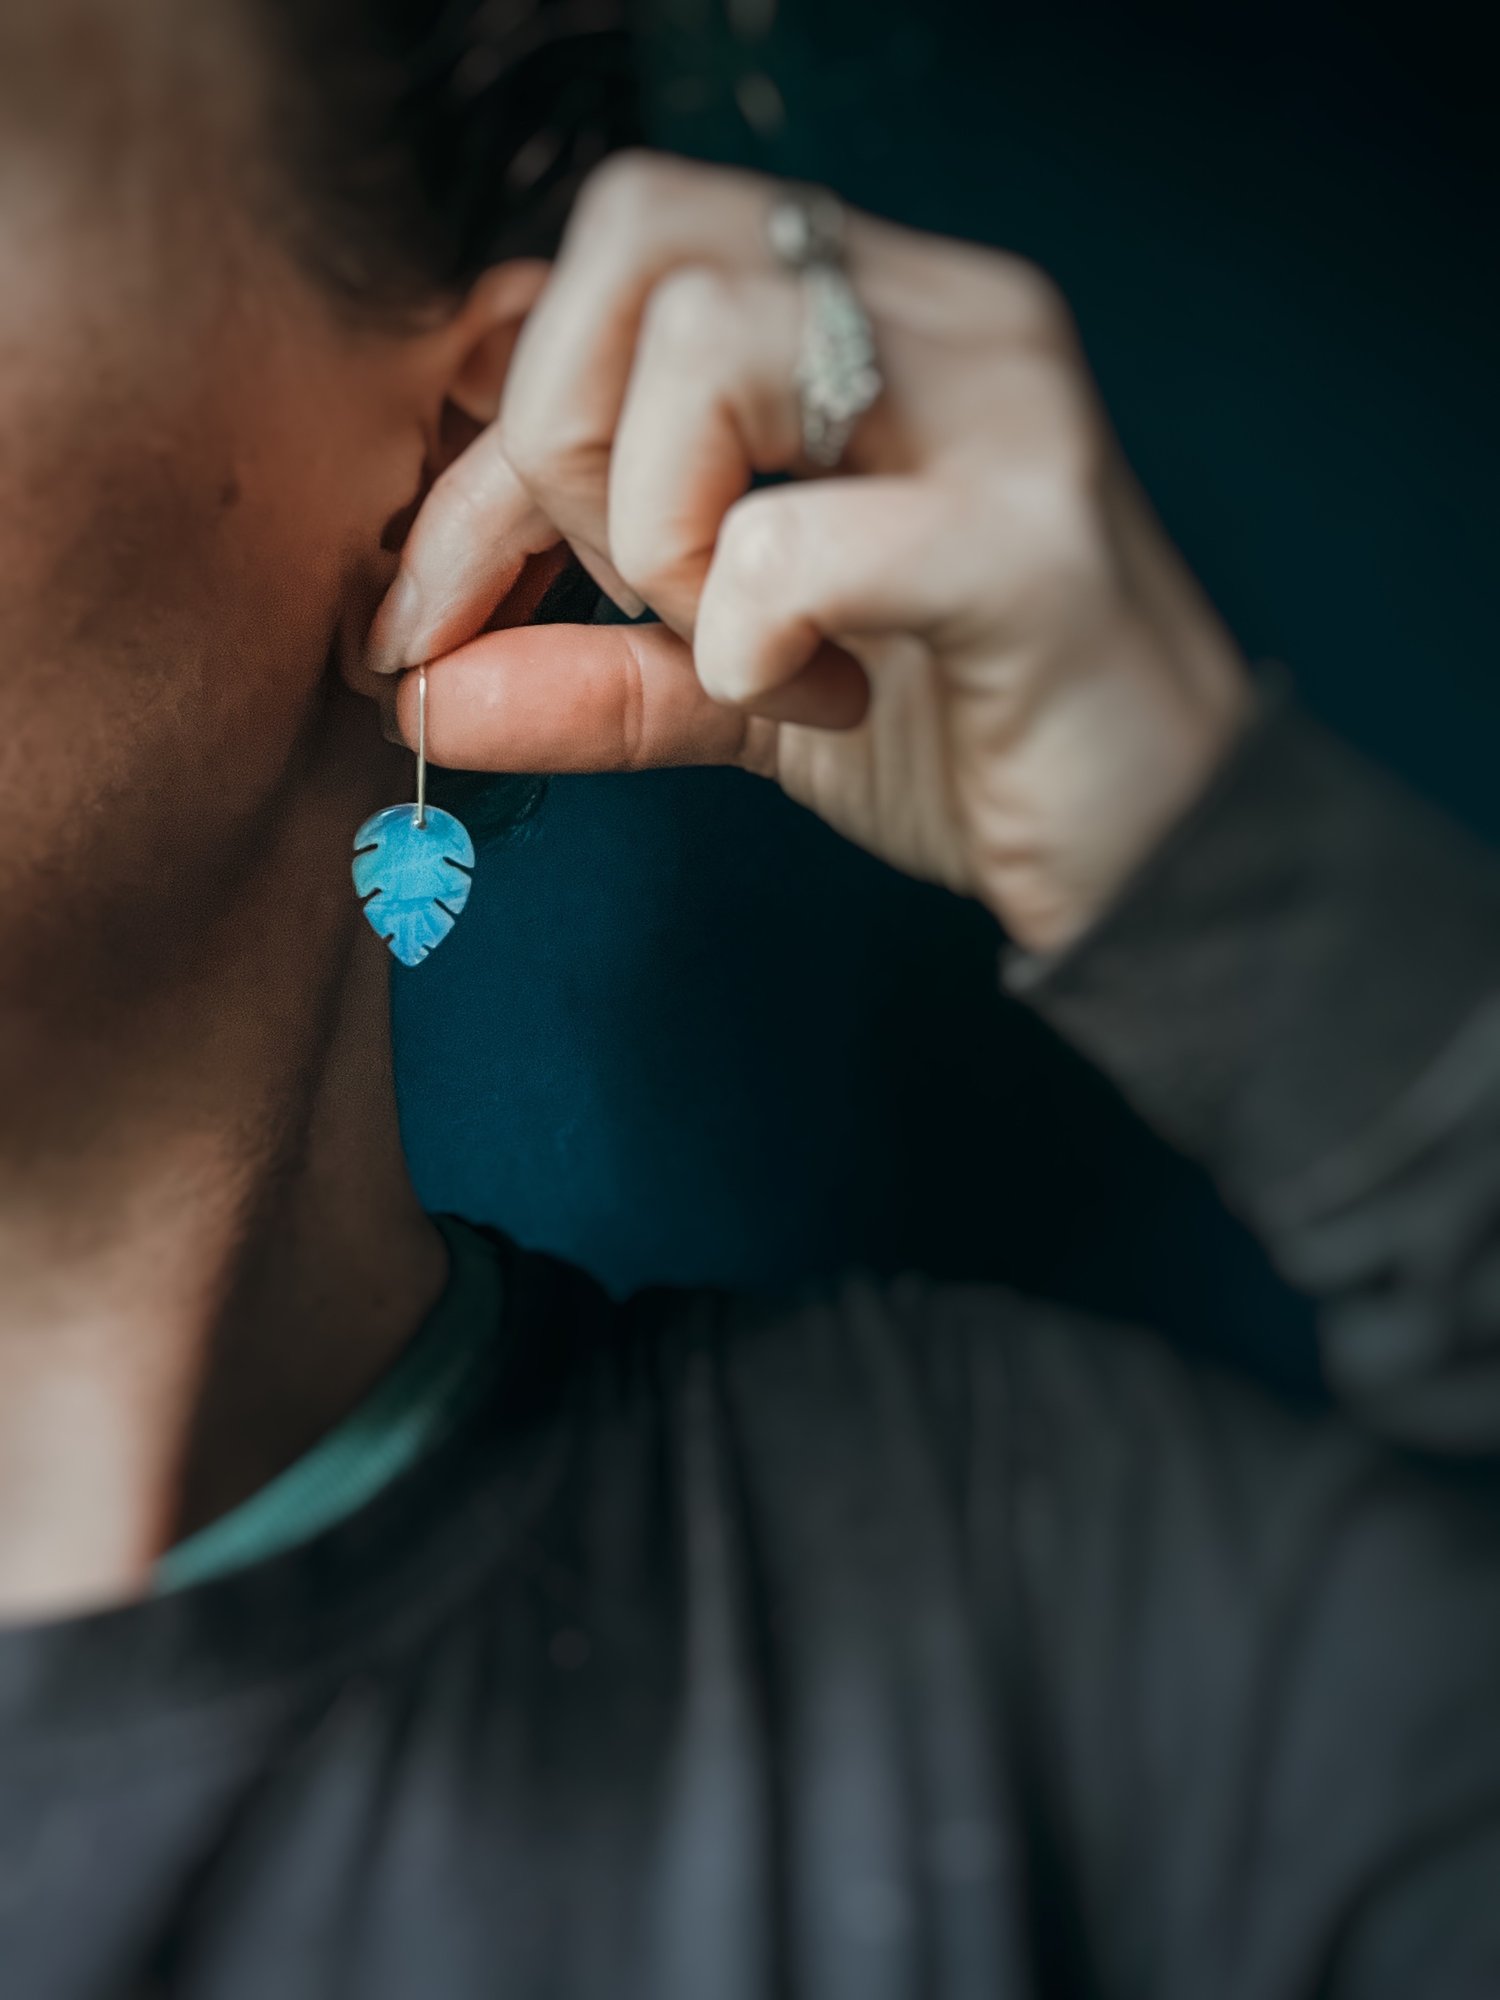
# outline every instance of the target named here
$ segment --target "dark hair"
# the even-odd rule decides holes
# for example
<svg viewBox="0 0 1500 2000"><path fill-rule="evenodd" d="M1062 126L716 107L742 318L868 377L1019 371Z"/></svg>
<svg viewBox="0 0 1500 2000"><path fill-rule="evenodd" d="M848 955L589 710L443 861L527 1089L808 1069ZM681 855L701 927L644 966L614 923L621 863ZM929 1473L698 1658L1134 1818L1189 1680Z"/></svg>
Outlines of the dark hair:
<svg viewBox="0 0 1500 2000"><path fill-rule="evenodd" d="M270 144L279 223L303 262L356 312L405 313L461 292L487 264L505 256L553 250L577 187L604 154L636 138L636 106L622 0L251 0L269 55ZM546 781L433 770L433 799L459 815L476 841L493 841L514 832L536 813ZM580 570L569 588L554 587L539 609L539 619L590 617L600 596Z"/></svg>
<svg viewBox="0 0 1500 2000"><path fill-rule="evenodd" d="M636 138L636 99L624 0L248 0L270 51L270 144L285 222L296 248L331 288L358 307L400 310L460 291L496 257L551 251L579 182L605 154Z"/></svg>

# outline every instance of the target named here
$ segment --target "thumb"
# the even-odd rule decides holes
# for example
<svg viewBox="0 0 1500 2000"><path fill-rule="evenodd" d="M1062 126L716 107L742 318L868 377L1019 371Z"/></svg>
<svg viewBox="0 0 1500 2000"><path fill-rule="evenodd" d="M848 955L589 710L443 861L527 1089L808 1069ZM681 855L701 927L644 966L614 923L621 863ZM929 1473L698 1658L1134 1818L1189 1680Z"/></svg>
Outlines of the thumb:
<svg viewBox="0 0 1500 2000"><path fill-rule="evenodd" d="M427 747L434 764L470 770L517 773L566 773L637 770L661 766L713 764L763 769L772 725L716 703L702 690L688 645L665 627L527 625L484 634L428 666ZM415 743L417 720L416 676L407 674L398 693L397 720L407 743Z"/></svg>

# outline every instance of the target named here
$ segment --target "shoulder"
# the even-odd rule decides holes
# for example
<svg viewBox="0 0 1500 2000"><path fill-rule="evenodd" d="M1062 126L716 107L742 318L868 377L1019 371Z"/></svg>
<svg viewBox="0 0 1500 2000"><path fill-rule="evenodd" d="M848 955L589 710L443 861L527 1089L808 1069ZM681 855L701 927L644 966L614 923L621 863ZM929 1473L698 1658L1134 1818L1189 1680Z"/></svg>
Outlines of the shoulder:
<svg viewBox="0 0 1500 2000"><path fill-rule="evenodd" d="M1234 1620L1267 1608L1260 1597L1334 1552L1365 1580L1400 1569L1417 1595L1430 1595L1444 1576L1461 1592L1474 1577L1476 1550L1494 1547L1495 1599L1500 1605L1500 1470L1464 1480L1394 1452L1335 1414L1295 1409L1221 1367L1186 1356L1162 1337L989 1286L851 1277L783 1297L660 1288L615 1303L588 1277L548 1258L518 1257L508 1282L525 1369L579 1439L655 1438L678 1469L713 1463L757 1497L785 1488L799 1498L834 1492L926 1493L965 1546L987 1521L1020 1528L1049 1565L1136 1563L1147 1545L1162 1577L1216 1574L1244 1585Z"/></svg>
<svg viewBox="0 0 1500 2000"><path fill-rule="evenodd" d="M729 1444L744 1475L795 1482L805 1491L872 1481L888 1488L918 1475L940 1486L961 1512L998 1503L997 1488L1035 1487L1069 1513L1142 1486L1200 1497L1206 1485L1279 1493L1281 1505L1297 1504L1302 1484L1326 1482L1333 1460L1353 1474L1367 1450L1353 1431L1291 1411L1219 1369L1190 1362L1162 1338L988 1285L942 1284L912 1275L888 1283L857 1274L781 1296L656 1288L613 1302L589 1278L550 1259L524 1258L508 1290L529 1327L523 1341L576 1420L588 1428L630 1426Z"/></svg>

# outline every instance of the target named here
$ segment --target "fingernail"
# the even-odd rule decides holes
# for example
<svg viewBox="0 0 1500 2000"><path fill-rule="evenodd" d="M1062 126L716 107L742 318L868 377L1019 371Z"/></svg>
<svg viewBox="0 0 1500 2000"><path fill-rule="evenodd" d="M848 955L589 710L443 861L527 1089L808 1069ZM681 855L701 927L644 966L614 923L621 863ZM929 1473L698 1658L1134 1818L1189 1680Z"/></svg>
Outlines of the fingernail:
<svg viewBox="0 0 1500 2000"><path fill-rule="evenodd" d="M627 585L607 557L598 548L581 543L574 543L574 550L600 588L623 615L632 621L641 617L648 608L646 602Z"/></svg>
<svg viewBox="0 0 1500 2000"><path fill-rule="evenodd" d="M421 593L414 579L405 569L399 571L378 612L371 631L367 652L367 665L375 672L385 674L396 673L412 663L408 656L411 644L417 633L421 610Z"/></svg>

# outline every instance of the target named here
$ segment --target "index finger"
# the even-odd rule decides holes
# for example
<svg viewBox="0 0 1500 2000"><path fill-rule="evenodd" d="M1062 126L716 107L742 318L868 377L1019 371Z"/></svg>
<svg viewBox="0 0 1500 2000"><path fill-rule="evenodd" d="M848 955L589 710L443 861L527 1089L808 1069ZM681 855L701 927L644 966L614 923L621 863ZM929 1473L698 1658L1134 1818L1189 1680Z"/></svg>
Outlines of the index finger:
<svg viewBox="0 0 1500 2000"><path fill-rule="evenodd" d="M543 553L560 541L559 531L541 514L506 458L497 429L491 425L443 472L419 509L403 550L397 580L376 614L367 643L367 663L375 672L392 673L422 658L462 643L482 627L533 556Z"/></svg>
<svg viewBox="0 0 1500 2000"><path fill-rule="evenodd" d="M508 456L566 535L607 550L606 482L611 445L629 381L642 314L654 285L679 265L729 265L741 271L773 267L766 229L775 184L752 174L640 153L617 155L597 170L580 197L549 282L519 338L498 419Z"/></svg>

